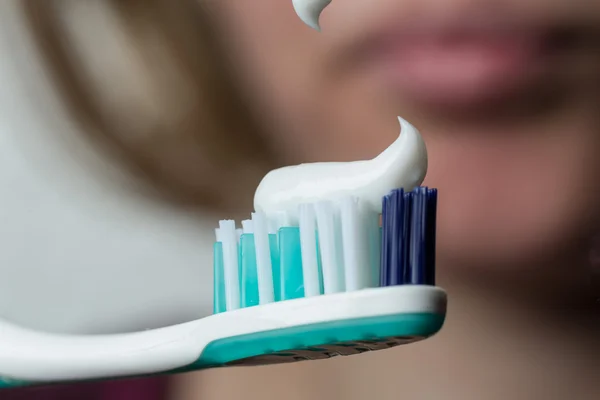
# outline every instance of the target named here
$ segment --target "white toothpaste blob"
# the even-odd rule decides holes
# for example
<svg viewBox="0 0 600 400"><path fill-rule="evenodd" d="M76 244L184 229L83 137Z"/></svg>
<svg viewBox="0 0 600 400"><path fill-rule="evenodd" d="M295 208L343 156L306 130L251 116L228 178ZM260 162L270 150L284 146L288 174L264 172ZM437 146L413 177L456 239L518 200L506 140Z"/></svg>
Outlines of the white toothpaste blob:
<svg viewBox="0 0 600 400"><path fill-rule="evenodd" d="M426 176L428 164L427 149L419 131L411 124L398 116L401 129L399 137L378 156L370 160L347 162L332 162L310 163L276 169L267 174L260 183L255 193L254 208L271 216L284 211L294 221L298 221L298 209L301 204L323 201L338 201L349 196L356 198L371 211L382 213L382 198L393 190L401 188L408 191L420 186Z"/></svg>
<svg viewBox="0 0 600 400"><path fill-rule="evenodd" d="M326 7L330 4L332 0L292 0L293 6L296 12L296 13L303 22L310 27L320 32L320 28L319 19L321 14Z"/></svg>

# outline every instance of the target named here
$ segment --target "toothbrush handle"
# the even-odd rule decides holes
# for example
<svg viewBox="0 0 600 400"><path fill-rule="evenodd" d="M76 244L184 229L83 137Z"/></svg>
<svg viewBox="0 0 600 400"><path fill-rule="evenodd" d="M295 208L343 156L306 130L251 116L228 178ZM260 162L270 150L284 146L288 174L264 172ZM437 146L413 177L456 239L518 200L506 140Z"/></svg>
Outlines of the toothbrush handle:
<svg viewBox="0 0 600 400"><path fill-rule="evenodd" d="M199 328L201 320L165 328L128 334L106 335L66 335L45 333L25 329L0 319L0 388L20 387L36 384L91 380L149 375L169 371L189 365L196 361L202 351L204 339Z"/></svg>

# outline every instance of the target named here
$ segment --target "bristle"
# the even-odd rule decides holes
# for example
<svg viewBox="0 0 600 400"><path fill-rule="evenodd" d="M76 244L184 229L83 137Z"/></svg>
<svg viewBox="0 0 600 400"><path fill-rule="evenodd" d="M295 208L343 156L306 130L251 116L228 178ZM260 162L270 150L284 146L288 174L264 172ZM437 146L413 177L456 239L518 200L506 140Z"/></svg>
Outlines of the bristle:
<svg viewBox="0 0 600 400"><path fill-rule="evenodd" d="M288 227L292 226L291 221L291 219L288 213L281 211L274 214L273 218L275 225L275 230L276 232L283 227Z"/></svg>
<svg viewBox="0 0 600 400"><path fill-rule="evenodd" d="M426 252L427 256L426 263L426 277L428 285L435 285L436 283L435 275L436 255L436 243L437 211L438 193L436 189L428 189L428 194L427 215L428 215L426 231Z"/></svg>
<svg viewBox="0 0 600 400"><path fill-rule="evenodd" d="M320 281L319 264L317 252L317 244L316 229L317 229L315 212L312 204L305 204L300 206L299 211L299 218L300 238L302 261L304 289L305 295L307 297L317 296L321 294Z"/></svg>
<svg viewBox="0 0 600 400"><path fill-rule="evenodd" d="M343 255L341 247L341 228L339 218L339 211L330 202L320 202L315 204L315 208L317 219L317 224L319 235L319 248L321 252L321 261L325 294L343 292L345 288L345 283L343 263Z"/></svg>
<svg viewBox="0 0 600 400"><path fill-rule="evenodd" d="M258 281L254 235L251 233L244 233L241 238L240 243L241 275L240 283L241 301L241 307L251 307L259 304Z"/></svg>
<svg viewBox="0 0 600 400"><path fill-rule="evenodd" d="M415 203L414 192L403 193L404 203L404 207L403 214L398 217L403 218L401 235L400 240L400 244L402 247L402 255L400 258L401 276L400 281L404 284L410 283L409 277L410 271L409 259L410 255L410 240L412 236L411 224L411 220L415 214L414 207Z"/></svg>
<svg viewBox="0 0 600 400"><path fill-rule="evenodd" d="M222 242L225 285L225 296L226 308L228 311L240 308L239 275L238 242L237 240L235 222L230 220L224 220L219 222Z"/></svg>
<svg viewBox="0 0 600 400"><path fill-rule="evenodd" d="M390 196L385 196L382 200L382 230L381 255L380 282L380 286L387 286L389 279L389 269L391 253L390 247L392 243L390 230L386 229L390 224L388 220L390 213L394 212L390 204L391 203Z"/></svg>
<svg viewBox="0 0 600 400"><path fill-rule="evenodd" d="M271 261L272 273L272 278L271 283L273 290L274 301L281 301L282 285L281 279L280 252L279 239L277 234L269 234L269 241Z"/></svg>
<svg viewBox="0 0 600 400"><path fill-rule="evenodd" d="M286 226L292 226L292 219L291 219L289 214L283 211L281 211L277 213L277 219L278 229L283 227Z"/></svg>
<svg viewBox="0 0 600 400"><path fill-rule="evenodd" d="M371 286L371 275L369 245L367 224L367 220L364 214L360 212L358 202L356 199L348 197L342 200L340 204L341 214L341 223L342 231L345 286L345 291L352 291L366 288Z"/></svg>
<svg viewBox="0 0 600 400"><path fill-rule="evenodd" d="M251 220L243 220L242 223L243 232L247 234L250 234L254 232L252 222Z"/></svg>
<svg viewBox="0 0 600 400"><path fill-rule="evenodd" d="M279 228L278 224L278 220L275 218L269 218L267 219L268 233L271 234L276 234Z"/></svg>
<svg viewBox="0 0 600 400"><path fill-rule="evenodd" d="M223 245L220 240L215 242L213 248L213 311L215 314L226 311L226 302L224 269L223 252Z"/></svg>
<svg viewBox="0 0 600 400"><path fill-rule="evenodd" d="M215 231L216 242L222 242L222 237L221 230L218 228L216 228Z"/></svg>
<svg viewBox="0 0 600 400"><path fill-rule="evenodd" d="M437 198L437 190L420 187L406 194L401 190L395 190L383 199L382 230L381 273L380 286L387 286L407 284L430 285L435 284L435 233Z"/></svg>
<svg viewBox="0 0 600 400"><path fill-rule="evenodd" d="M426 213L426 202L427 198L426 188L417 188L412 193L412 199L413 203L412 208L409 248L409 266L407 279L407 283L414 284L425 284L425 235Z"/></svg>
<svg viewBox="0 0 600 400"><path fill-rule="evenodd" d="M410 232L410 218L412 202L412 194L399 189L393 191L383 199L382 225L381 280L380 285L385 286L400 285L406 283L406 277L408 269L408 247L407 245Z"/></svg>
<svg viewBox="0 0 600 400"><path fill-rule="evenodd" d="M273 275L272 270L270 245L267 216L262 212L252 213L254 233L258 284L259 300L260 304L266 304L274 301Z"/></svg>
<svg viewBox="0 0 600 400"><path fill-rule="evenodd" d="M300 205L296 226L292 225L289 214L281 212L267 215L262 212L252 213L252 219L242 221L242 229L236 229L235 221L220 221L215 233L214 258L214 307L215 313L279 301L364 289L369 287L414 284L435 285L435 265L437 190L420 187L406 194L402 189L393 191L383 198L383 212L381 216L355 198L348 197L336 202L322 202Z"/></svg>
<svg viewBox="0 0 600 400"><path fill-rule="evenodd" d="M300 234L300 228L296 227L287 226L281 228L278 232L279 256L280 254L279 265L280 278L279 282L281 289L281 300L287 300L305 297L303 273L303 265Z"/></svg>
<svg viewBox="0 0 600 400"><path fill-rule="evenodd" d="M367 232L369 255L369 269L371 272L370 287L375 287L379 286L380 280L380 275L381 245L382 241L381 234L381 230L379 222L380 217L379 214L363 207L360 208L363 208L362 212L363 218L365 221L365 225Z"/></svg>

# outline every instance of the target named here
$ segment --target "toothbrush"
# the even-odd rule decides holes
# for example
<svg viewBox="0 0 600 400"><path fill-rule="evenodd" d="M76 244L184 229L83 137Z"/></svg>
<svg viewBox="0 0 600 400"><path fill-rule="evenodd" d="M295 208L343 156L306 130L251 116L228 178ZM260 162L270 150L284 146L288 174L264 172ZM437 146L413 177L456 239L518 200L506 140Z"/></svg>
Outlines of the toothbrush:
<svg viewBox="0 0 600 400"><path fill-rule="evenodd" d="M234 365L259 365L326 358L388 348L426 338L439 331L445 319L446 293L434 285L435 211L438 193L433 189L419 188L412 192L394 191L384 198L381 230L368 212L361 211L359 202L352 198L344 199L338 208L326 203L309 204L301 208L299 227L282 226L275 233L268 233L268 222L263 213L254 213L252 221L244 221L244 233L236 232L233 221L220 221L219 242L215 243L215 314L204 319L165 328L129 334L90 336L57 335L31 331L0 320L0 387L5 387L179 372ZM261 285L261 275L268 275L275 285ZM381 254L374 252L381 245Z"/></svg>
<svg viewBox="0 0 600 400"><path fill-rule="evenodd" d="M435 286L435 237L437 190L414 186L414 181L422 182L426 169L426 152L418 130L400 118L402 134L387 150L372 160L349 163L323 163L277 170L264 178L255 197L255 213L238 229L234 221L220 220L214 251L214 315L199 320L164 328L127 334L79 336L36 332L0 320L0 388L173 373L219 367L274 364L358 354L368 351L384 349L425 339L442 329L445 318L447 298L444 290ZM305 188L291 197L283 194L290 191L289 182ZM378 204L373 203L372 194L387 187Z"/></svg>

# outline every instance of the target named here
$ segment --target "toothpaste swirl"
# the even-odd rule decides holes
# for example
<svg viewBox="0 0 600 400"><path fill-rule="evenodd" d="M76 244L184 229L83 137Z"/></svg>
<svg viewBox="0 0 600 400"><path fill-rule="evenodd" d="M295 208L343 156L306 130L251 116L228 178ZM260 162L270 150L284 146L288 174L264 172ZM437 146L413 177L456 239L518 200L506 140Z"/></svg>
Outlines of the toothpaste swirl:
<svg viewBox="0 0 600 400"><path fill-rule="evenodd" d="M320 28L319 19L321 14L326 7L330 4L332 0L292 0L293 6L296 12L296 13L303 22L310 27L320 32Z"/></svg>
<svg viewBox="0 0 600 400"><path fill-rule="evenodd" d="M255 192L254 203L255 210L270 215L284 212L295 222L298 218L298 209L301 204L323 201L337 202L346 197L350 196L358 199L362 205L374 212L381 213L382 207L382 198L393 190L400 188L409 191L421 185L426 175L428 163L426 146L419 131L411 124L398 116L401 129L399 137L378 156L370 160L347 162L327 162L303 164L273 170L264 177Z"/></svg>

